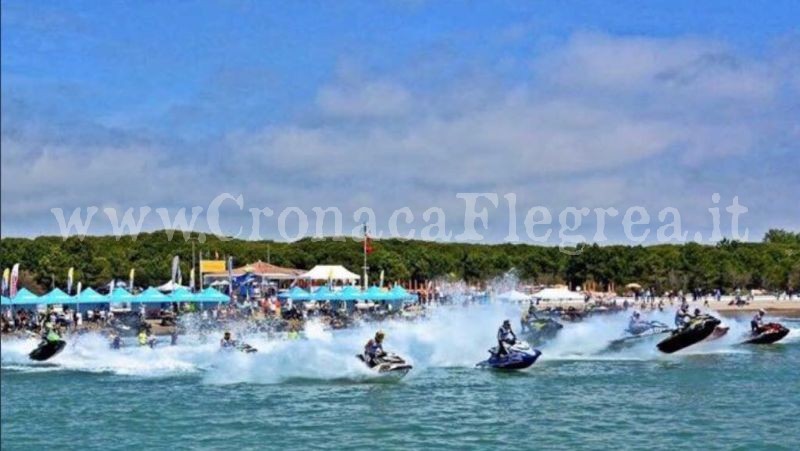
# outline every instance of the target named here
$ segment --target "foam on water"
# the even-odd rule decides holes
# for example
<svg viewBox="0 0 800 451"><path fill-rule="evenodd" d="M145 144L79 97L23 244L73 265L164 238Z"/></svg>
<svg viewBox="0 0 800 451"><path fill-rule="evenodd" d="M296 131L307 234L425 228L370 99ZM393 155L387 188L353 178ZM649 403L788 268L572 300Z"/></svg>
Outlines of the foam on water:
<svg viewBox="0 0 800 451"><path fill-rule="evenodd" d="M256 354L220 353L217 340L213 335L207 340L197 335L180 336L178 345L161 344L154 348L130 346L117 350L110 350L107 339L95 333L72 337L63 352L46 362L31 362L27 354L38 345L37 339L15 339L2 341L2 370L38 372L66 370L71 371L101 372L140 377L157 377L199 373L206 384L275 383L292 379L336 380L362 381L376 377L355 356L378 328L386 331L385 349L407 358L415 368L411 374L433 367L472 367L487 356L487 349L494 345L496 329L506 317L516 325L520 314L520 306L505 304L490 304L468 307L440 307L430 310L426 318L414 321L395 320L377 324L363 324L351 329L336 331L325 330L321 324L313 321L307 324L303 340L275 340L263 334L238 337L259 349ZM629 313L598 315L577 323L568 323L555 339L543 345L541 361L556 360L634 360L677 359L690 355L752 352L752 348L737 346L749 329L748 321L740 319L725 319L723 323L731 328L727 335L717 340L698 344L672 355L663 355L654 346L662 337L654 337L623 350L611 353L606 349L610 341L620 338L627 324ZM672 312L647 313L647 319L671 324ZM793 329L784 342L796 342L800 336L798 329Z"/></svg>

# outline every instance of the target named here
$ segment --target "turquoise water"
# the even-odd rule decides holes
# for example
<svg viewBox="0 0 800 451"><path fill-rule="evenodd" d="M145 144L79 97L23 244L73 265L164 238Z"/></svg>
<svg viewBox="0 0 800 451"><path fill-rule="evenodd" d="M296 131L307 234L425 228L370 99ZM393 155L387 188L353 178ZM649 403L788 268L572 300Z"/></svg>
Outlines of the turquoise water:
<svg viewBox="0 0 800 451"><path fill-rule="evenodd" d="M729 337L666 357L645 344L617 353L601 352L602 343L616 336L626 317L599 318L566 327L561 336L543 348L543 358L529 370L513 374L472 369L472 365L483 357L499 320L515 313L494 307L459 311L439 311L423 323L384 323L389 348L411 358L416 368L401 382L385 383L372 378L351 356L375 327L332 333L311 327L306 341L270 341L254 335L247 339L261 350L255 355L220 355L214 342L202 344L197 337L181 337L184 343L175 347L110 351L99 337L81 336L50 364L32 365L22 357L36 342L5 341L2 350L2 449L80 449L368 449L496 449L800 449L800 428L795 424L800 413L800 342L796 323L786 323L794 329L784 343L760 348L735 345L746 324L732 319Z"/></svg>

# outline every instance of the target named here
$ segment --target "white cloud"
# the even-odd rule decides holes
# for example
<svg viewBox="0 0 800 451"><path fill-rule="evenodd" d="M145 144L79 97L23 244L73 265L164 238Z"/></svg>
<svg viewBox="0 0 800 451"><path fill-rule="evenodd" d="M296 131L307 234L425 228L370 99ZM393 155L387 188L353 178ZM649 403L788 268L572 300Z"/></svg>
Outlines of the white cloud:
<svg viewBox="0 0 800 451"><path fill-rule="evenodd" d="M722 159L741 159L741 167L758 160L764 150L795 144L798 133L796 115L800 92L796 87L799 70L797 60L779 53L756 57L744 55L720 42L700 39L663 39L582 33L532 59L532 72L512 81L491 77L455 79L449 87L427 85L425 79L397 74L370 77L341 74L318 91L314 121L271 125L260 130L231 133L225 142L208 144L218 158L170 160L159 149L126 146L101 148L88 152L64 148L36 147L18 138L3 138L3 224L16 215L32 215L62 204L87 205L104 201L133 206L149 202L209 201L221 192L243 193L249 206L333 206L352 210L365 203L382 208L408 206L418 215L434 204L456 213L463 205L454 197L457 191L515 191L520 198L559 208L567 205L597 207L631 204L642 200L641 186L647 187L647 200L654 205L682 205L693 189L687 171L720 178L714 188L740 192L743 186L729 173L713 173ZM768 199L776 184L746 184L750 199ZM800 181L790 178L784 184L786 190L800 190ZM502 238L508 228L501 224L495 236ZM796 150L787 157L800 165ZM754 218L765 223L783 218ZM703 202L711 193L696 194Z"/></svg>

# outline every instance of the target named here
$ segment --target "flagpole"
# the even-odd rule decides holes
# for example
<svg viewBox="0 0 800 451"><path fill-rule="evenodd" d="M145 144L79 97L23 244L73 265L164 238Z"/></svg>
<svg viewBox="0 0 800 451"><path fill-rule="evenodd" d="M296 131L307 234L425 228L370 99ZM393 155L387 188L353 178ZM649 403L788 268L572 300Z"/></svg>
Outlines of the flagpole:
<svg viewBox="0 0 800 451"><path fill-rule="evenodd" d="M367 225L368 224L364 223L364 230L363 253L363 267L362 290L367 290L367 273L368 269L367 262L367 250L368 232Z"/></svg>

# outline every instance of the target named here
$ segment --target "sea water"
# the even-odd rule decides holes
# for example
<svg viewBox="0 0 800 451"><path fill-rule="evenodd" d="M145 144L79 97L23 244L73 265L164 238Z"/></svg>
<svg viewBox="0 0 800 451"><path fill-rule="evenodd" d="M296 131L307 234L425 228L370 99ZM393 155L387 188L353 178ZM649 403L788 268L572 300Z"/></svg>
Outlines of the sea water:
<svg viewBox="0 0 800 451"><path fill-rule="evenodd" d="M94 333L71 338L66 350L46 363L29 362L26 354L36 346L36 340L4 340L2 346L0 434L3 450L30 449L448 449L800 449L800 323L781 318L793 331L781 343L768 346L745 346L737 344L748 327L746 319L727 318L731 331L720 340L697 345L672 355L659 354L652 340L614 353L604 350L608 342L619 337L628 320L625 314L599 316L565 326L557 338L540 347L544 354L532 368L511 374L473 368L476 362L485 359L502 319L519 317L518 308L504 304L464 308L437 308L424 320L387 322L333 332L311 322L303 340L273 340L255 334L244 338L259 350L258 354L218 353L218 337L180 336L178 346L130 347L112 351L105 339ZM376 378L354 356L379 326L386 332L385 348L408 358L415 367L405 379L392 383ZM648 318L669 323L666 312Z"/></svg>

